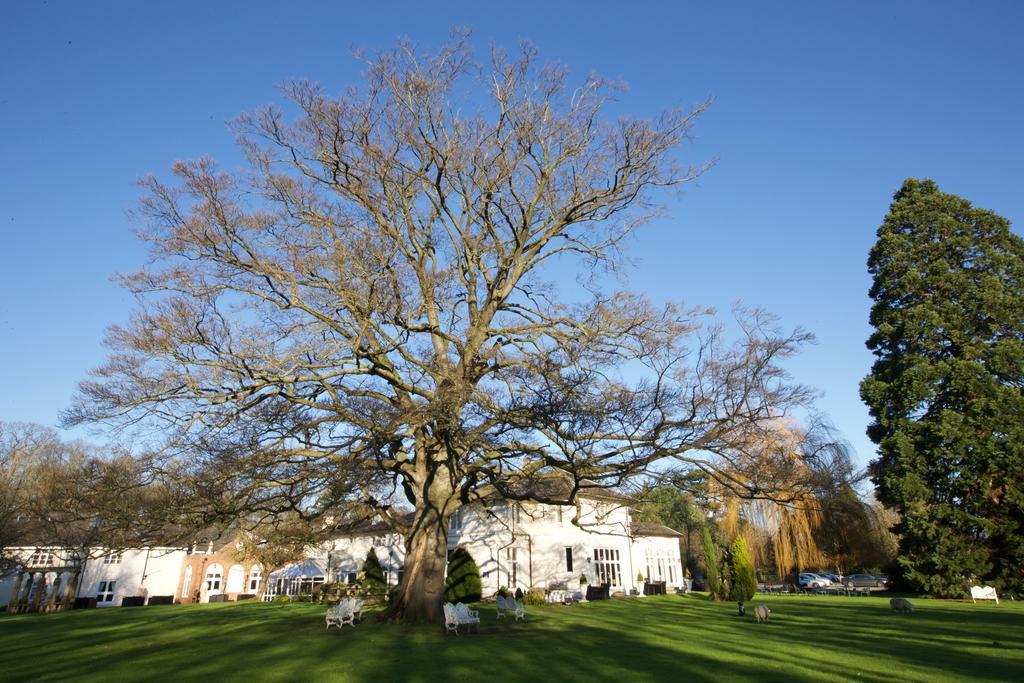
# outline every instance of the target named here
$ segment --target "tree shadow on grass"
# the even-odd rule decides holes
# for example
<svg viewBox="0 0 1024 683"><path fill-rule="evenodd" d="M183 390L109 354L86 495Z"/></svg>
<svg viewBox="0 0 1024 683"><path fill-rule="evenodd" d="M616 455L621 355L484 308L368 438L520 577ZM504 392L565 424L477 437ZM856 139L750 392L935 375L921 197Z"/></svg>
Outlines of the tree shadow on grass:
<svg viewBox="0 0 1024 683"><path fill-rule="evenodd" d="M442 626L410 627L365 622L355 627L325 630L323 606L258 604L150 608L97 611L0 619L0 655L11 680L194 680L199 679L405 681L463 680L721 680L794 681L862 679L884 681L959 679L1022 680L1022 610L973 610L941 603L921 604L915 615L895 615L882 599L764 598L774 612L768 625L735 616L735 605L667 596L560 607L527 608L527 622L497 621L492 605L480 605L482 621L480 634L446 635ZM978 648L999 637L1007 646L980 660Z"/></svg>

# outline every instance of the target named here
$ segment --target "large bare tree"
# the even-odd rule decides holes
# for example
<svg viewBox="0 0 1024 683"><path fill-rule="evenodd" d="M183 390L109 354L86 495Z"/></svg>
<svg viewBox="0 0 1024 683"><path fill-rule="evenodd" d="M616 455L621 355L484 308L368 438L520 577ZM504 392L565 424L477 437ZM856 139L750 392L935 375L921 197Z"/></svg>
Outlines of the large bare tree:
<svg viewBox="0 0 1024 683"><path fill-rule="evenodd" d="M656 208L657 191L691 181L702 169L678 164L678 152L703 108L667 111L653 120L608 119L603 110L616 89L596 76L570 86L566 68L542 63L528 46L511 58L495 50L485 66L474 62L464 36L457 36L432 54L405 44L367 60L364 85L333 98L308 81L286 86L294 117L272 106L241 117L236 127L250 166L246 172L225 173L208 160L175 163L172 183L148 178L140 218L154 264L123 279L141 301L130 325L111 328L111 358L82 389L67 421L163 426L188 465L229 480L235 512L289 510L324 516L351 497L355 479L359 501L405 534L407 553L402 589L389 614L394 620L440 619L448 517L461 506L501 497L569 504L583 477L612 485L666 457L706 467L807 393L787 383L778 363L807 338L803 332L781 333L758 311L741 314L739 341L728 345L705 310L655 305L641 294L602 291L588 273L620 266L620 245ZM557 496L520 480L555 470L575 484ZM546 280L559 272L584 276L567 296Z"/></svg>

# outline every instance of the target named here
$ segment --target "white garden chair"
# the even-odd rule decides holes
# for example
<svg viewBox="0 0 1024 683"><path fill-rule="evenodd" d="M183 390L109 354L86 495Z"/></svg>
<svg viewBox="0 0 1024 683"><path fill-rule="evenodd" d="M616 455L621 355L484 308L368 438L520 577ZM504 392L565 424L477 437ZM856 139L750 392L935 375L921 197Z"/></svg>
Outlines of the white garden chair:
<svg viewBox="0 0 1024 683"><path fill-rule="evenodd" d="M327 630L333 625L340 629L343 625L348 624L355 626L355 619L357 614L361 612L362 606L362 600L357 601L350 598L345 598L336 605L329 608L325 618Z"/></svg>
<svg viewBox="0 0 1024 683"><path fill-rule="evenodd" d="M511 614L515 616L515 622L525 618L525 610L523 604L511 597L507 597L498 596L496 600L497 616L498 619L507 614Z"/></svg>
<svg viewBox="0 0 1024 683"><path fill-rule="evenodd" d="M443 607L444 611L445 619L446 632L453 632L458 636L458 627L464 624L468 626L476 624L478 633L480 621L478 610L473 610L463 603L458 603L454 605L451 603L445 603Z"/></svg>

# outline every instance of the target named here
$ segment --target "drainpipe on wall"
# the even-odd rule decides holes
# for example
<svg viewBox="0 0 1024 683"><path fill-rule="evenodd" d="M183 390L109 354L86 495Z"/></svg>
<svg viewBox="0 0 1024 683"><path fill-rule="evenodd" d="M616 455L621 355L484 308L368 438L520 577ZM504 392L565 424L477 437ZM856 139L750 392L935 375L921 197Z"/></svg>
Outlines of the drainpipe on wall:
<svg viewBox="0 0 1024 683"><path fill-rule="evenodd" d="M533 570L532 555L532 538L530 535L526 535L528 542L528 565L529 585L528 590L534 586L532 570Z"/></svg>
<svg viewBox="0 0 1024 683"><path fill-rule="evenodd" d="M147 572L149 557L150 559L151 548L147 548L147 552L142 573L142 578L140 584L140 591L146 590L145 583L147 576Z"/></svg>

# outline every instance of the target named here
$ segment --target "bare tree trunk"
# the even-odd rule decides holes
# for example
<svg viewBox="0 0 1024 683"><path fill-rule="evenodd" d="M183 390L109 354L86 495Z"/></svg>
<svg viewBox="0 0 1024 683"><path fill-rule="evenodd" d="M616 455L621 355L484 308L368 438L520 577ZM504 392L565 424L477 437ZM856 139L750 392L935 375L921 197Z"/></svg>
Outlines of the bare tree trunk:
<svg viewBox="0 0 1024 683"><path fill-rule="evenodd" d="M397 597L387 611L387 619L392 622L439 623L443 620L442 605L444 598L446 557L447 553L447 531L439 520L418 526L406 540L406 556L404 573Z"/></svg>
<svg viewBox="0 0 1024 683"><path fill-rule="evenodd" d="M418 623L442 623L447 553L447 528L449 516L459 505L453 494L452 482L447 468L436 458L422 464L411 480L416 494L416 510L412 525L405 538L406 554L403 578L398 588L398 595L389 607L386 617L389 622Z"/></svg>

